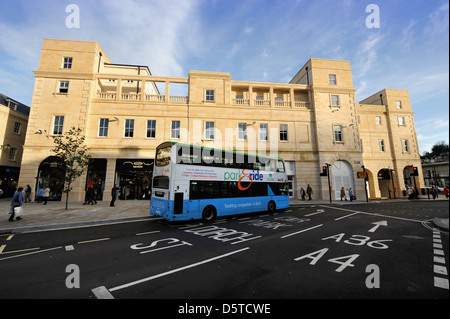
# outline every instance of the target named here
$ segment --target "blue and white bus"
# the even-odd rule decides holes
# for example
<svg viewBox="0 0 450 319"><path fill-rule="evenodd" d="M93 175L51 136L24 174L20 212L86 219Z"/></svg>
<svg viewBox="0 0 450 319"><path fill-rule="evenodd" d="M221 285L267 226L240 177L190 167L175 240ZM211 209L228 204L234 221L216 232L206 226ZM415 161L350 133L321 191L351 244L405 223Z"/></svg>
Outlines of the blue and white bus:
<svg viewBox="0 0 450 319"><path fill-rule="evenodd" d="M161 216L168 221L176 221L202 219L206 221L212 221L217 217L262 211L274 212L278 209L289 208L289 199L287 179L284 163L282 159L209 148L173 142L164 142L157 147L154 164L150 210L151 215Z"/></svg>

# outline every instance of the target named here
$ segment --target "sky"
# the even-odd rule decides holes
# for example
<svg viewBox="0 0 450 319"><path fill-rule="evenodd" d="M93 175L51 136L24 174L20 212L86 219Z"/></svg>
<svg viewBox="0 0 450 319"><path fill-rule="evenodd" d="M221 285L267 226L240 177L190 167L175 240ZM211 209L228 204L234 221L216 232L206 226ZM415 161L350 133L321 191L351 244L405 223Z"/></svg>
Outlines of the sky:
<svg viewBox="0 0 450 319"><path fill-rule="evenodd" d="M98 42L113 63L148 65L153 75L187 77L190 70L229 72L233 80L288 83L310 58L350 60L357 102L385 88L409 90L420 154L430 150L434 144L441 141L449 142L449 1L439 0L184 0L0 0L0 92L27 105L31 105L34 83L34 70L38 69L41 46L44 38L66 39ZM79 25L73 18L72 3L79 9ZM367 8L374 3L378 10Z"/></svg>

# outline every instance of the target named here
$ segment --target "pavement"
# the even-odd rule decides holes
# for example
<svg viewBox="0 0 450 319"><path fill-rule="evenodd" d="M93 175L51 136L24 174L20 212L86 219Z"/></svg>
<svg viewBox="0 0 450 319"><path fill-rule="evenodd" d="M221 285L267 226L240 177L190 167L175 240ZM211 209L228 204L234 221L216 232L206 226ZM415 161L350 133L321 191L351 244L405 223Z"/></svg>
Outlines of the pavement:
<svg viewBox="0 0 450 319"><path fill-rule="evenodd" d="M99 201L94 205L85 205L81 202L69 202L67 211L65 208L65 202L48 201L47 205L35 202L23 203L24 213L22 220L11 222L8 221L9 216L7 213L10 205L11 199L3 198L0 201L0 217L3 213L3 218L0 218L0 234L11 233L18 233L76 227L86 227L98 225L152 219L157 218L149 215L149 202L146 200L117 200L114 207L109 207L109 201ZM316 200L291 200L290 205L306 205L329 204L329 200ZM449 228L449 218L437 218L431 220L435 227L448 232ZM333 204L342 205L348 205L378 203L386 200L372 200L368 203L364 200L358 200L351 202L333 201ZM403 199L397 199L394 201L400 201ZM441 200L447 200L443 198Z"/></svg>

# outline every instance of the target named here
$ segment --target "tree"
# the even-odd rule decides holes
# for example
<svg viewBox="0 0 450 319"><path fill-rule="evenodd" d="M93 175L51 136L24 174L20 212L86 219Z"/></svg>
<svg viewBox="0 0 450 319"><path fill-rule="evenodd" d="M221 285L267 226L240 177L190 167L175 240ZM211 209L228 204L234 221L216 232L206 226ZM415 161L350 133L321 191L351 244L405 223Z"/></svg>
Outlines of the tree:
<svg viewBox="0 0 450 319"><path fill-rule="evenodd" d="M436 143L435 143L432 148L432 155L435 157L443 157L447 156L448 157L449 150L449 146L445 141L441 141Z"/></svg>
<svg viewBox="0 0 450 319"><path fill-rule="evenodd" d="M69 194L72 189L71 185L75 179L83 174L88 167L91 157L88 153L89 151L88 147L84 144L85 140L85 136L82 133L82 129L73 127L62 135L52 136L55 144L55 146L52 150L56 156L60 158L62 162L63 168L65 171L65 176L63 192L66 193L66 211L68 208L68 202Z"/></svg>

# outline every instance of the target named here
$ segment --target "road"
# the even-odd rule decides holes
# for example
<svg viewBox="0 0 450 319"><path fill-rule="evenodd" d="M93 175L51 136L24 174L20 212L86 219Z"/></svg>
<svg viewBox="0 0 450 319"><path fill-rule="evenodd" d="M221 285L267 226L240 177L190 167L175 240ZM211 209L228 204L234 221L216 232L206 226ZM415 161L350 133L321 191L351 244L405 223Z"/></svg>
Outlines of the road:
<svg viewBox="0 0 450 319"><path fill-rule="evenodd" d="M437 217L448 217L448 202L427 202L385 201L380 203L341 206L337 205L298 205L274 214L260 213L223 218L206 225L198 221L172 224L160 219L101 226L17 234L0 236L0 298L55 298L70 299L105 298L126 299L130 298L161 299L257 299L287 299L328 298L337 299L360 298L427 298L448 299L448 233L431 229L427 220Z"/></svg>

